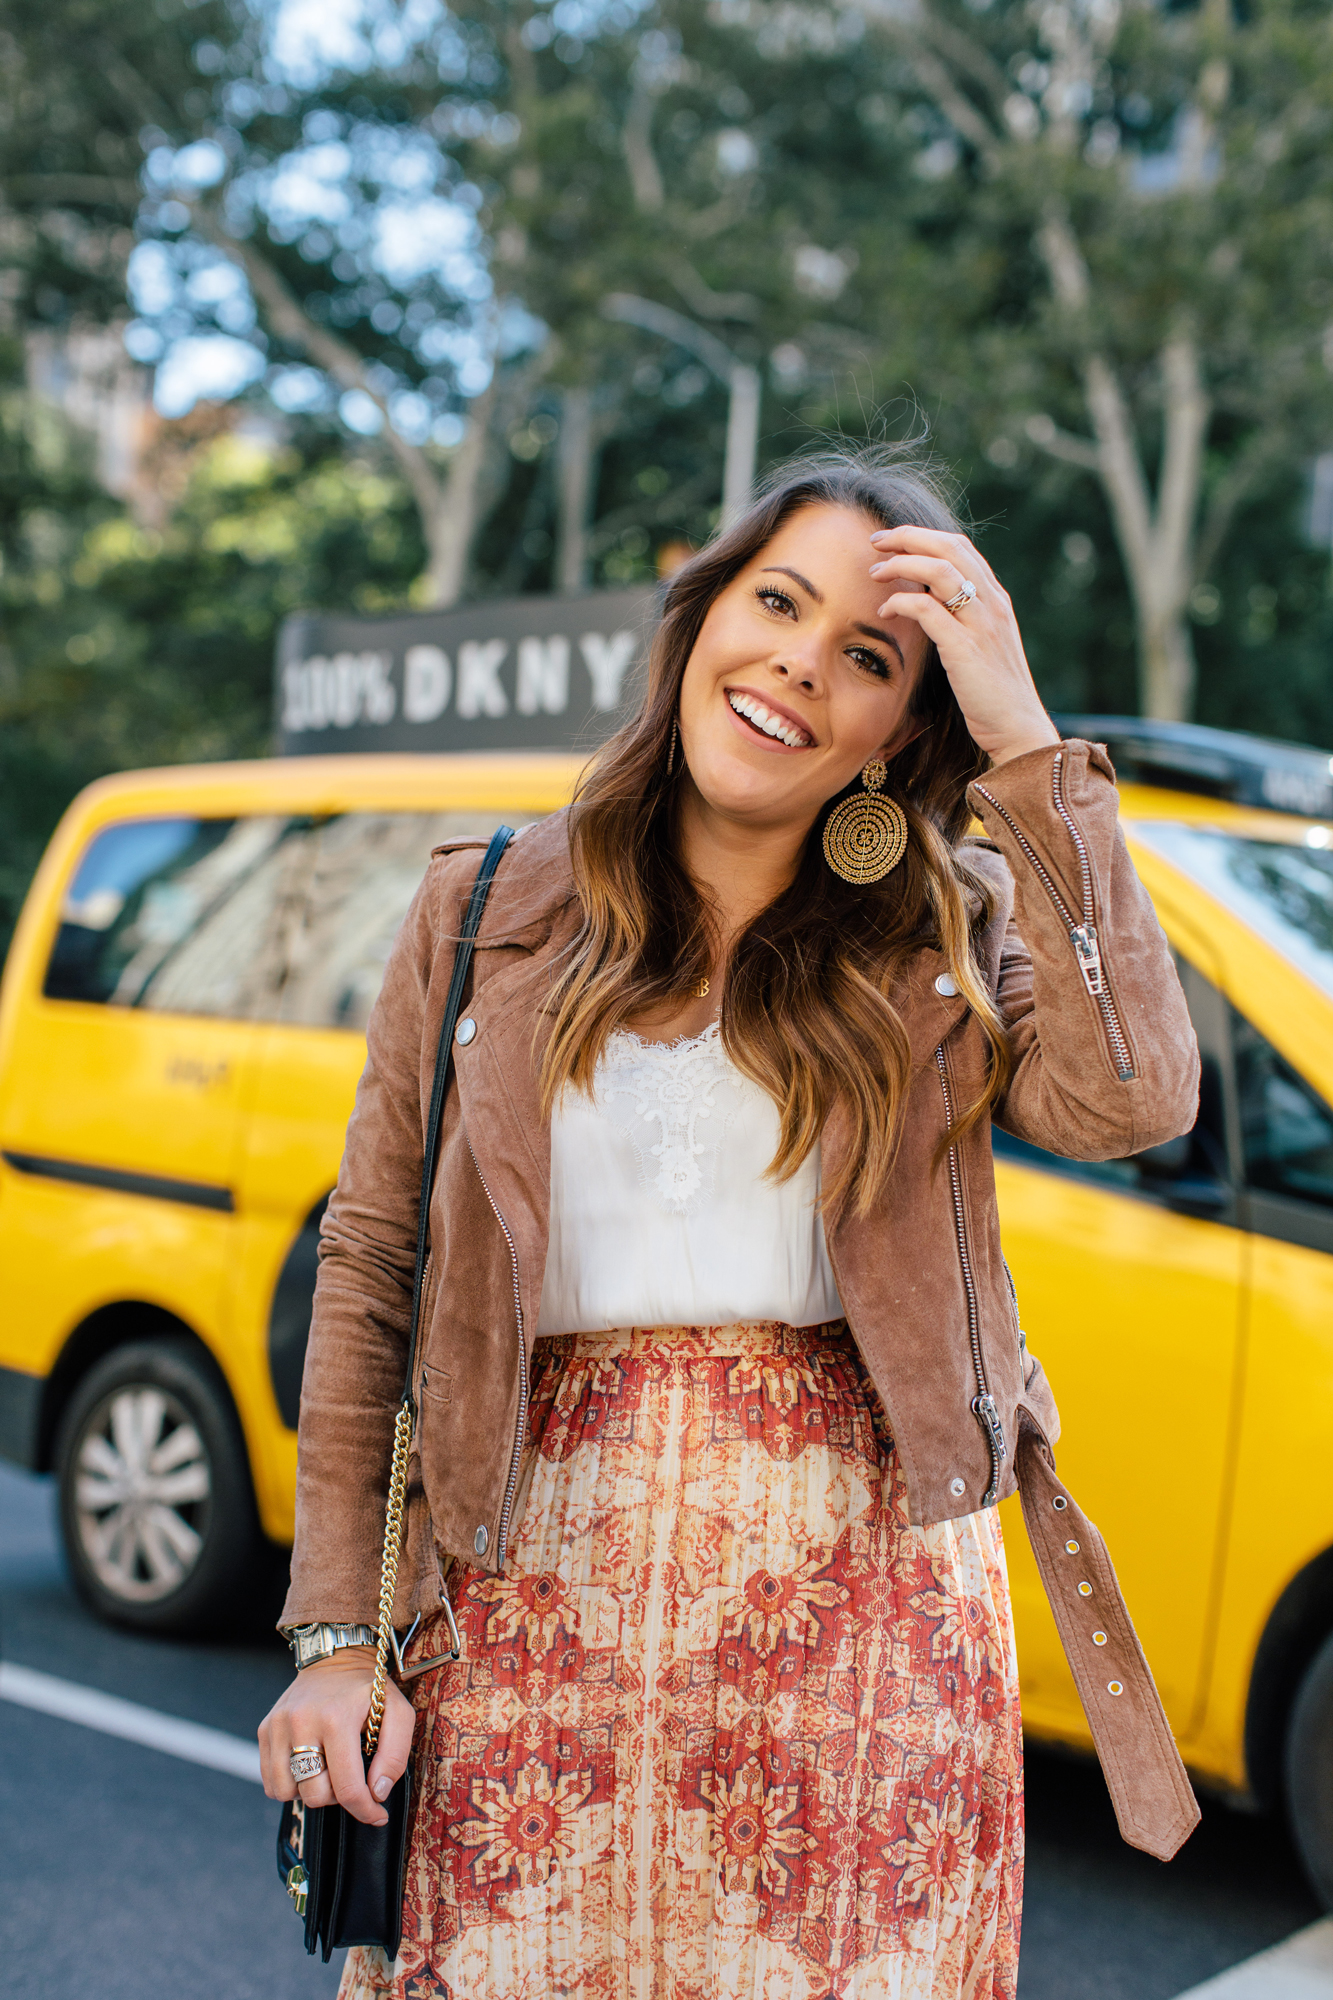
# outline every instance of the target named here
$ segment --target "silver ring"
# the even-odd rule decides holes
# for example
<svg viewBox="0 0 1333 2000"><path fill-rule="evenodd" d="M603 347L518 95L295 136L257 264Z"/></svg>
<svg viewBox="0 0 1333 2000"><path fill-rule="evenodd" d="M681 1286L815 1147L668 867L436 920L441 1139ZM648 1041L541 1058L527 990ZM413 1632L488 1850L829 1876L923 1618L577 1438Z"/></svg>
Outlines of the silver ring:
<svg viewBox="0 0 1333 2000"><path fill-rule="evenodd" d="M289 1761L289 1767L292 1777L297 1783L317 1777L325 1772L327 1767L322 1747L317 1745L294 1746Z"/></svg>
<svg viewBox="0 0 1333 2000"><path fill-rule="evenodd" d="M949 599L944 602L943 608L952 613L956 613L976 597L976 585L970 580L964 578L958 591Z"/></svg>

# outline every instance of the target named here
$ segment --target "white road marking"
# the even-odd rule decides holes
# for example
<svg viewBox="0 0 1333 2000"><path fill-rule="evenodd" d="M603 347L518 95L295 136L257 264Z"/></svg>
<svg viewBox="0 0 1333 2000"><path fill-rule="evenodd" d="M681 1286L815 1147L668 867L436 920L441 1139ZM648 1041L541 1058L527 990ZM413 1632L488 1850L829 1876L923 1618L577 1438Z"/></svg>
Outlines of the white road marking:
<svg viewBox="0 0 1333 2000"><path fill-rule="evenodd" d="M0 1661L0 1699L65 1720L254 1782L262 1781L258 1745L214 1728L184 1720L129 1701L16 1664Z"/></svg>
<svg viewBox="0 0 1333 2000"><path fill-rule="evenodd" d="M1333 2000L1333 1918L1326 1918L1293 1935L1282 1943L1177 1996L1177 2000Z"/></svg>

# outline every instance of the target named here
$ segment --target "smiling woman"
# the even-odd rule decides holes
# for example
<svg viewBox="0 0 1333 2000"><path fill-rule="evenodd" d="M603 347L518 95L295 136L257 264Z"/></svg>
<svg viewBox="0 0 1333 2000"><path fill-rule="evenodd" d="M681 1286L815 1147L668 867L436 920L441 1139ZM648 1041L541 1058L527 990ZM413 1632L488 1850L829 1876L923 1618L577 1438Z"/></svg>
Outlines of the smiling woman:
<svg viewBox="0 0 1333 2000"><path fill-rule="evenodd" d="M416 1740L414 1811L397 1956L350 1939L343 2000L513 2000L523 1994L630 2000L1014 2000L1023 1857L1020 1711L998 1499L1018 1490L1127 1838L1167 1859L1198 1816L1104 1549L1054 1471L1055 1403L1019 1328L998 1237L989 1124L1062 1154L1120 1159L1190 1128L1198 1057L1167 947L1119 835L1111 767L1095 745L1060 742L1035 693L1008 598L921 468L886 452L788 466L742 520L671 578L640 715L606 747L571 809L526 832L498 865L453 1049L420 1287L421 1347L409 1346L428 1089L478 843L439 850L388 963L339 1184L329 1203L302 1396L293 1582L283 1618L305 1667L259 1732L269 1792L375 1821ZM370 1703L378 1546L391 1451L386 1383L413 1383L415 1507L398 1563L398 1623L415 1622L368 1773L357 1740Z"/></svg>
<svg viewBox="0 0 1333 2000"><path fill-rule="evenodd" d="M938 486L918 464L888 454L823 458L788 467L747 517L673 577L651 663L644 713L609 745L583 790L570 832L586 920L560 985L544 1080L549 1103L568 1081L588 1088L613 1027L627 1022L662 1039L699 1032L718 1016L728 1055L780 1108L776 1172L795 1171L840 1099L855 1122L844 1183L824 1183L830 1202L850 1191L864 1210L887 1174L908 1063L908 1045L892 994L901 962L928 935L939 936L954 980L992 1039L984 1093L961 1114L964 1130L1004 1085L1007 1055L993 1006L973 968L967 898L989 905L990 891L960 843L971 817L965 787L987 764L1058 739L1031 682L1009 601L962 533ZM874 759L887 767L887 795L906 823L901 865L875 883L841 878L828 867L822 832ZM932 590L952 596L963 580L957 558L993 584L992 629L967 634ZM939 637L986 712L972 735L935 639ZM1013 683L1007 704L990 686L1000 676ZM684 769L668 771L678 737ZM886 604L884 578L899 586Z"/></svg>

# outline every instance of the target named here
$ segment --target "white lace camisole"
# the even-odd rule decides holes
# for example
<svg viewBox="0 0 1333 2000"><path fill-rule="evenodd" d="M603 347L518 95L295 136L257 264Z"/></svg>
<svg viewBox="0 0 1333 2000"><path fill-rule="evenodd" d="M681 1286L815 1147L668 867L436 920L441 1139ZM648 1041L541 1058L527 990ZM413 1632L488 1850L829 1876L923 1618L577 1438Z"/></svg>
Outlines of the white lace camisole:
<svg viewBox="0 0 1333 2000"><path fill-rule="evenodd" d="M817 1211L821 1167L817 1147L790 1180L764 1179L778 1142L778 1112L770 1097L730 1062L715 1023L697 1037L662 1045L619 1031L611 1037L596 1073L594 1094L567 1089L552 1116L550 1236L537 1336L645 1325L720 1325L763 1319L810 1326L843 1316Z"/></svg>

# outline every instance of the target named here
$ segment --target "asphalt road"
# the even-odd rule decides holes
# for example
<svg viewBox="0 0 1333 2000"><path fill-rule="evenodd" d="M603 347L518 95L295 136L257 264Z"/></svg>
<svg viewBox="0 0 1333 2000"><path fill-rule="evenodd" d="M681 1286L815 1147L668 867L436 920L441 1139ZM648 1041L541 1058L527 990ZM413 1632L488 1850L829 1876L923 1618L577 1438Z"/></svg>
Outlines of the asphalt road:
<svg viewBox="0 0 1333 2000"><path fill-rule="evenodd" d="M305 1957L298 1924L278 1883L273 1857L277 1810L254 1784L0 1700L0 1982L7 2000L311 2000L335 1994L339 1969ZM1020 2000L1167 2000L1310 1923L1317 1913L1280 1826L1205 1801L1203 1824L1176 1862L1165 1868L1121 1844L1099 1774L1093 1766L1032 1747L1027 1759L1028 1859ZM82 1608L67 1583L55 1535L51 1484L0 1466L0 1658L247 1738L289 1673L286 1648L261 1634L234 1646L148 1641L99 1626Z"/></svg>

